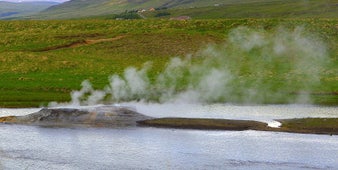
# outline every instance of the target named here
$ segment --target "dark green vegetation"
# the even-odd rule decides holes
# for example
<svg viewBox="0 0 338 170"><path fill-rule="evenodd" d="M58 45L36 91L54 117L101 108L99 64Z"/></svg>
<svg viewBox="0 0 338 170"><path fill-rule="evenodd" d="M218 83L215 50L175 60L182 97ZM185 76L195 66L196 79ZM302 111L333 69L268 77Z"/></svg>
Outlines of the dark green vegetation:
<svg viewBox="0 0 338 170"><path fill-rule="evenodd" d="M122 13L126 10L130 11L137 10L148 10L154 7L158 11L142 13L142 15L150 18L155 17L164 17L168 18L183 15L188 15L193 18L197 19L204 18L210 19L221 18L269 18L282 17L295 18L312 17L316 18L323 17L327 17L336 18L338 15L337 2L334 0L305 0L254 0L212 0L208 1L202 0L146 0L130 0L126 1L114 0L73 0L48 9L42 12L38 15L32 16L32 18L39 19L58 19L95 17L107 17Z"/></svg>
<svg viewBox="0 0 338 170"><path fill-rule="evenodd" d="M126 10L125 12L118 14L112 15L114 16L110 18L115 19L128 19L126 20L133 19L139 19L143 18L136 12L138 11L128 11Z"/></svg>
<svg viewBox="0 0 338 170"><path fill-rule="evenodd" d="M148 75L151 82L155 81L156 76L162 72L167 62L173 57L178 56L183 58L188 54L193 54L192 63L201 63L209 55L203 55L200 51L206 49L207 44L219 44L214 47L223 49L222 44L228 41L229 31L242 25L254 29L261 29L272 33L278 31L278 27L282 26L292 32L297 26L302 25L306 34L313 35L325 42L328 49L327 65L320 70L318 77L321 83L314 86L307 90L314 103L323 104L337 105L337 70L338 66L337 57L337 19L240 19L238 20L198 20L184 21L150 20L117 21L101 20L48 21L0 21L0 107L18 107L37 106L53 101L70 101L69 93L73 90L79 89L82 81L86 79L90 80L96 89L103 89L108 83L108 77L113 74L122 74L127 67L134 66L139 69L149 60L153 63ZM284 96L291 96L303 93L300 86L304 75L279 74L279 70L283 67L283 60L275 67L266 72L251 73L248 66L253 66L257 60L242 61L239 54L232 50L234 54L229 56L229 61L241 63L241 69L236 72L238 82L250 82L257 74L270 76L267 83L271 85L272 90L279 89L281 83L290 75L296 86L285 87L281 89ZM223 98L218 99L213 102L240 102L244 100L239 96L244 94L235 94L236 88L231 95L239 97L233 99ZM258 103L286 103L291 102L282 98L265 98ZM177 91L186 89L185 79L176 86ZM254 59L255 54L260 54L254 52L246 57ZM234 87L239 85L234 83Z"/></svg>
<svg viewBox="0 0 338 170"><path fill-rule="evenodd" d="M176 128L185 129L195 129L218 130L253 130L272 131L283 132L300 133L317 134L321 134L338 135L338 118L310 118L296 119L292 119L278 120L283 123L281 128L270 128L264 123L254 121L238 120L216 119L208 119L186 118L161 118L157 119L153 119L141 121L139 123L140 125L156 127Z"/></svg>
<svg viewBox="0 0 338 170"><path fill-rule="evenodd" d="M29 2L15 3L0 1L0 20L3 19L15 19L17 18L35 14L46 9L51 6L56 5L59 3L51 2Z"/></svg>

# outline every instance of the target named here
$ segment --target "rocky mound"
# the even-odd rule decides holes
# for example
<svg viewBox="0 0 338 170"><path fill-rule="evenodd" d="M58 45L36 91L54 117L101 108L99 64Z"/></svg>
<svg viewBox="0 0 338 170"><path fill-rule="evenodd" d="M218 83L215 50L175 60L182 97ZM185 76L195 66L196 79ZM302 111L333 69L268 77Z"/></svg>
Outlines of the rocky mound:
<svg viewBox="0 0 338 170"><path fill-rule="evenodd" d="M10 123L32 125L46 126L67 127L79 126L92 127L121 127L136 126L138 121L146 120L147 119L151 119L151 117L146 116L131 110L131 109L125 107L105 106L97 107L83 109L77 109L63 108L53 109L45 108L35 113L30 114L25 116L15 116L1 117L0 122L5 123Z"/></svg>

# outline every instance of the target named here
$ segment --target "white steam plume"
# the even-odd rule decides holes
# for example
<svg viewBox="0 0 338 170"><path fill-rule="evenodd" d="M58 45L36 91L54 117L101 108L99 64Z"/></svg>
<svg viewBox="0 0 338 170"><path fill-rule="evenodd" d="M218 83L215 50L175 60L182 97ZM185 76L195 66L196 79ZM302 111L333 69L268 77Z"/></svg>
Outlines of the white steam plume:
<svg viewBox="0 0 338 170"><path fill-rule="evenodd" d="M289 30L281 27L268 31L261 29L251 29L247 27L239 27L229 32L228 41L222 45L211 45L204 50L199 52L192 57L181 58L177 57L171 59L166 66L163 72L159 73L155 81L150 81L148 75L150 70L152 69L150 64L146 63L143 68L139 69L132 67L127 68L122 76L118 75L112 75L108 86L103 90L94 90L88 81L83 81L81 90L72 92L72 104L79 105L89 105L102 102L108 95L111 96L110 102L118 102L138 100L161 102L230 102L246 103L305 102L310 102L309 92L320 83L320 74L326 64L330 60L325 45L320 39L308 33L301 27L297 27L293 30ZM300 93L301 95L290 95L290 93ZM197 63L191 58L198 59Z"/></svg>

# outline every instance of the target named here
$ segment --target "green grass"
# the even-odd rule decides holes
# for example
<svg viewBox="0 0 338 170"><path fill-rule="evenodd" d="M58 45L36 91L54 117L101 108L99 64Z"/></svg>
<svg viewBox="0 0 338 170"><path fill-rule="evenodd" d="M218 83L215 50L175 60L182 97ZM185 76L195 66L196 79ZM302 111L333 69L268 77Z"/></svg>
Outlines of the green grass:
<svg viewBox="0 0 338 170"><path fill-rule="evenodd" d="M207 56L200 55L200 51L206 48L208 44L218 44L215 48L220 48L223 53L222 44L228 40L229 32L240 25L255 29L263 29L269 32L273 32L281 25L291 30L300 25L304 26L305 31L320 37L327 44L329 52L329 64L321 72L321 84L311 88L311 93L322 93L328 95L312 95L314 102L320 104L337 105L337 95L332 95L337 93L337 37L337 19L240 19L238 20L197 20L185 21L149 20L120 21L102 20L43 21L4 21L0 22L0 78L0 107L16 107L39 106L50 101L70 101L69 93L73 90L79 89L82 81L88 79L96 89L103 89L108 83L109 76L115 74L122 75L127 67L134 66L140 69L146 61L151 61L153 66L149 73L150 82L154 82L158 74L162 72L167 62L173 57L178 56L183 58L188 54L193 54L192 63L202 63ZM42 50L54 47L58 47L76 42L87 40L112 38L119 36L124 37L117 40L85 45L72 48L63 48L47 51ZM242 71L239 75L238 81L243 81L250 83L254 75L250 73L246 66L260 60L252 60L253 62L244 62ZM243 102L241 91L235 89L232 94L235 98L224 98L218 99L213 102ZM272 87L277 88L283 79L282 75L276 75L267 81ZM296 86L282 89L284 94L293 96L300 89ZM188 79L183 78L175 90L181 91L186 89ZM284 98L260 101L264 103L288 103ZM237 58L228 58L229 61L239 64ZM278 67L283 65L277 64L273 71L278 73ZM255 53L248 53L248 57L255 56ZM234 55L238 55L235 49L231 49ZM301 81L301 77L291 79ZM159 89L159 93L167 89ZM239 85L234 82L234 86Z"/></svg>

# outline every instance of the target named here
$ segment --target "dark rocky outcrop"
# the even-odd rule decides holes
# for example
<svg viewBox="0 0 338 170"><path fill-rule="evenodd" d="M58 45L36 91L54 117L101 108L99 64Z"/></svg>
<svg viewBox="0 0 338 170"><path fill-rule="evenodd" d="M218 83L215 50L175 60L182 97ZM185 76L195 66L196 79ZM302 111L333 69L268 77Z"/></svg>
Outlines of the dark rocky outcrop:
<svg viewBox="0 0 338 170"><path fill-rule="evenodd" d="M35 113L30 114L25 116L15 116L1 117L0 122L5 123L21 124L30 125L46 126L57 127L72 127L76 126L87 127L123 127L136 126L138 121L146 120L152 118L131 110L131 109L124 107L106 106L97 107L84 109L75 109L65 108L51 109L45 108Z"/></svg>

